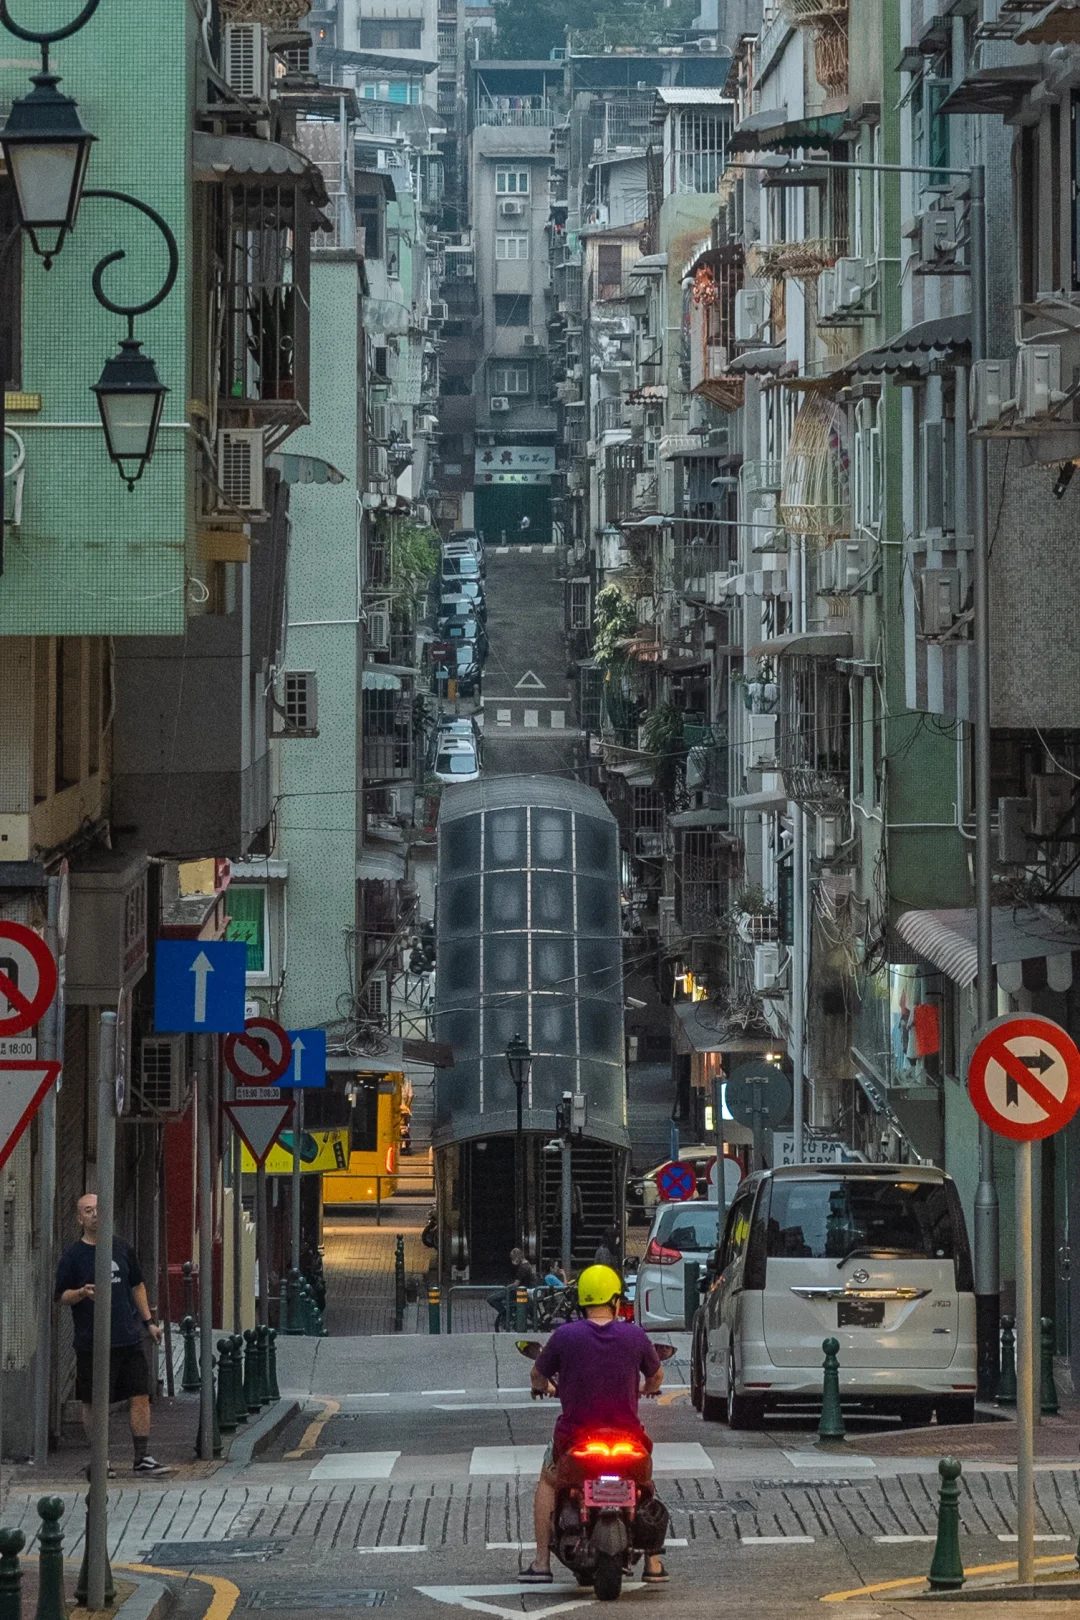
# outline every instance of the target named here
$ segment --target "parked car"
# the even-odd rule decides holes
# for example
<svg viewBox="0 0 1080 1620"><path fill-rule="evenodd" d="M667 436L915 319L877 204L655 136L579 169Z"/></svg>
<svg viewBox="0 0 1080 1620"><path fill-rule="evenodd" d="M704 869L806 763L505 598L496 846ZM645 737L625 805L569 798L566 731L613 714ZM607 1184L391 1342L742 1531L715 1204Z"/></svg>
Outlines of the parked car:
<svg viewBox="0 0 1080 1620"><path fill-rule="evenodd" d="M458 529L450 532L443 544L450 547L465 546L472 550L479 557L484 555L484 544L482 536L476 531L471 529Z"/></svg>
<svg viewBox="0 0 1080 1620"><path fill-rule="evenodd" d="M459 580L452 584L440 594L438 609L439 618L456 615L464 616L471 613L486 623L486 604L483 588L477 581Z"/></svg>
<svg viewBox="0 0 1080 1620"><path fill-rule="evenodd" d="M440 591L444 594L449 586L456 586L460 581L469 580L480 583L483 577L481 563L471 554L449 554L444 553L441 560Z"/></svg>
<svg viewBox="0 0 1080 1620"><path fill-rule="evenodd" d="M442 556L444 560L451 558L472 558L477 564L482 576L486 571L486 563L484 554L478 543L464 542L446 542L442 549Z"/></svg>
<svg viewBox="0 0 1080 1620"><path fill-rule="evenodd" d="M666 1159L643 1174L629 1177L626 1186L627 1221L631 1224L648 1224L659 1202L656 1180L657 1173L671 1160ZM688 1145L679 1149L678 1160L692 1163L696 1179L696 1194L700 1199L709 1196L708 1178L709 1168L715 1156L715 1147L707 1145ZM726 1173L726 1195L730 1201L741 1178L741 1169L735 1160L728 1158Z"/></svg>
<svg viewBox="0 0 1080 1620"><path fill-rule="evenodd" d="M432 648L432 666L431 689L436 696L445 697L449 696L449 681L455 681L457 695L467 697L479 694L481 679L481 670L475 644L467 641L448 642L435 643Z"/></svg>
<svg viewBox="0 0 1080 1620"><path fill-rule="evenodd" d="M645 1251L638 1266L634 1307L635 1318L642 1327L649 1329L683 1329L685 1322L684 1265L698 1260L703 1270L716 1251L718 1234L718 1203L695 1199L662 1205L655 1213Z"/></svg>
<svg viewBox="0 0 1080 1620"><path fill-rule="evenodd" d="M976 1385L975 1306L971 1258L962 1207L952 1178L935 1167L862 1164L855 1166L792 1166L754 1174L744 1182L728 1213L722 1245L712 1264L710 1286L696 1319L691 1368L692 1396L707 1421L724 1419L736 1430L758 1425L767 1408L821 1401L823 1340L838 1338L841 1398L872 1410L898 1413L903 1423L960 1423L973 1422Z"/></svg>
<svg viewBox="0 0 1080 1620"><path fill-rule="evenodd" d="M441 740L434 764L434 774L442 783L463 783L477 780L482 772L478 751L472 741L457 737L445 737Z"/></svg>
<svg viewBox="0 0 1080 1620"><path fill-rule="evenodd" d="M441 621L439 630L440 638L450 641L468 641L475 643L481 664L486 660L489 648L487 633L483 625L476 617L471 615L463 617L450 617Z"/></svg>
<svg viewBox="0 0 1080 1620"><path fill-rule="evenodd" d="M475 716L463 716L443 715L438 719L434 740L436 744L444 737L462 738L473 743L482 756L483 732Z"/></svg>

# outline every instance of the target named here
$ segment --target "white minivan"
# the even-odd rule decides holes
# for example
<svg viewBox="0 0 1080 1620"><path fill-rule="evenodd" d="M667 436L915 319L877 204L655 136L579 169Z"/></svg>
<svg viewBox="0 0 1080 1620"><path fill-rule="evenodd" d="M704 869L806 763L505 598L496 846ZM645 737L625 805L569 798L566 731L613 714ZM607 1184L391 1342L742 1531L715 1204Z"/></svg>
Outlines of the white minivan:
<svg viewBox="0 0 1080 1620"><path fill-rule="evenodd" d="M824 1338L838 1339L841 1398L869 1409L897 1413L905 1423L957 1423L973 1421L976 1384L975 1298L966 1226L955 1184L936 1167L861 1164L792 1166L758 1173L744 1181L728 1213L723 1240L710 1268L711 1281L696 1321L691 1362L692 1398L706 1420L723 1420L736 1430L756 1426L767 1408L821 1401Z"/></svg>

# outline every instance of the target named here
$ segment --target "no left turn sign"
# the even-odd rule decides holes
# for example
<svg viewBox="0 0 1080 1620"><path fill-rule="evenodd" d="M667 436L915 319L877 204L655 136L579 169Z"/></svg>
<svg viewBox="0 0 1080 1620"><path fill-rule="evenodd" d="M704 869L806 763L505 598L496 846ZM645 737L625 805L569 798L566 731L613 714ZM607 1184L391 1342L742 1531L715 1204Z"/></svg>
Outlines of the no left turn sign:
<svg viewBox="0 0 1080 1620"><path fill-rule="evenodd" d="M274 1020L263 1018L246 1019L244 1032L228 1035L224 1043L224 1060L237 1081L248 1086L253 1085L272 1086L289 1068L292 1056L292 1044L286 1031Z"/></svg>
<svg viewBox="0 0 1080 1620"><path fill-rule="evenodd" d="M1069 1034L1052 1020L1028 1014L1002 1016L986 1027L973 1052L968 1071L968 1091L978 1115L994 1132L1016 1141L1042 1140L1065 1127L1080 1108L1080 1052Z"/></svg>

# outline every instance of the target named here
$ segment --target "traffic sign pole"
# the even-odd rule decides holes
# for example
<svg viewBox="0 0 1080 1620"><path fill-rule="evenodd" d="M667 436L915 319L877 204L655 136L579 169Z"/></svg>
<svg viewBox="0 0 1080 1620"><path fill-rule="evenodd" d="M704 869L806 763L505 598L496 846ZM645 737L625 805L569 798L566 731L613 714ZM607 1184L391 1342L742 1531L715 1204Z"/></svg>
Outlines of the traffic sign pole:
<svg viewBox="0 0 1080 1620"><path fill-rule="evenodd" d="M198 1072L197 1159L199 1297L200 1362L201 1371L199 1433L199 1456L207 1460L213 1456L214 1390L213 1385L213 1286L211 1118L211 1041L207 1034L196 1036Z"/></svg>
<svg viewBox="0 0 1080 1620"><path fill-rule="evenodd" d="M39 1169L37 1213L42 1275L46 1282L51 1282L55 1265L55 1244L57 1177L56 1133L57 1103L55 1084L50 1087L39 1109L38 1149ZM39 1288L34 1393L34 1461L40 1468L46 1465L48 1454L53 1328L52 1288L44 1285ZM58 972L58 992L42 1021L42 1058L47 1061L62 1061L62 1028L63 1022L62 973ZM64 954L60 941L60 902L65 876L58 874L48 879L46 943L59 964Z"/></svg>
<svg viewBox="0 0 1080 1620"><path fill-rule="evenodd" d="M1034 1450L1036 1351L1038 1320L1034 1295L1032 1258L1033 1228L1032 1141L1026 1140L1016 1144L1015 1181L1017 1368L1017 1498L1018 1580L1021 1585L1034 1583L1035 1490L1034 1485Z"/></svg>
<svg viewBox="0 0 1080 1620"><path fill-rule="evenodd" d="M291 1181L291 1269L296 1272L301 1271L301 1141L303 1129L303 1111L304 1094L302 1088L298 1088L295 1095L293 1123L293 1151Z"/></svg>
<svg viewBox="0 0 1080 1620"><path fill-rule="evenodd" d="M267 1176L264 1159L259 1159L256 1169L256 1247L258 1271L257 1319L258 1325L268 1325L269 1268Z"/></svg>
<svg viewBox="0 0 1080 1620"><path fill-rule="evenodd" d="M92 1613L104 1609L110 1572L107 1547L108 1525L107 1516L113 1247L116 1113L115 1090L117 1015L112 1011L101 1013L99 1027L97 1093L97 1229L94 1282L92 1395L90 1482L87 1524L87 1607Z"/></svg>

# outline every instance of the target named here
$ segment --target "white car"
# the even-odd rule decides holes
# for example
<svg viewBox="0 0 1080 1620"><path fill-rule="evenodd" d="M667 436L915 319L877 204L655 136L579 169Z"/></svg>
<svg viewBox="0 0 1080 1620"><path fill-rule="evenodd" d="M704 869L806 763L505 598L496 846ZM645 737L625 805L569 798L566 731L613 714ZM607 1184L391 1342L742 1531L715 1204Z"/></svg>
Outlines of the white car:
<svg viewBox="0 0 1080 1620"><path fill-rule="evenodd" d="M717 1248L718 1204L696 1199L662 1205L657 1211L650 1231L648 1244L638 1266L634 1304L635 1320L647 1330L682 1330L685 1326L685 1264L697 1260L703 1272Z"/></svg>
<svg viewBox="0 0 1080 1620"><path fill-rule="evenodd" d="M821 1402L824 1339L837 1338L841 1398L873 1410L895 1412L908 1424L927 1424L935 1410L939 1423L973 1422L976 1385L975 1299L968 1236L959 1197L950 1176L934 1167L862 1164L787 1167L755 1174L744 1181L728 1213L722 1245L713 1263L711 1285L696 1320L691 1361L691 1397L707 1420L725 1419L735 1429L755 1427L768 1407Z"/></svg>
<svg viewBox="0 0 1080 1620"><path fill-rule="evenodd" d="M478 750L473 740L461 737L440 737L434 767L434 775L444 784L471 782L479 779L481 772Z"/></svg>

